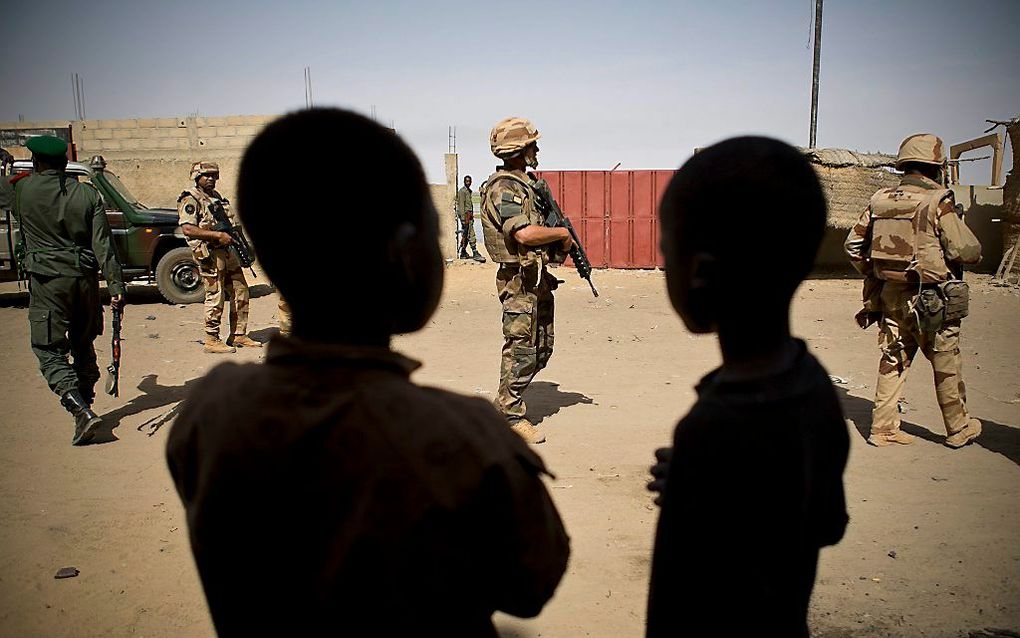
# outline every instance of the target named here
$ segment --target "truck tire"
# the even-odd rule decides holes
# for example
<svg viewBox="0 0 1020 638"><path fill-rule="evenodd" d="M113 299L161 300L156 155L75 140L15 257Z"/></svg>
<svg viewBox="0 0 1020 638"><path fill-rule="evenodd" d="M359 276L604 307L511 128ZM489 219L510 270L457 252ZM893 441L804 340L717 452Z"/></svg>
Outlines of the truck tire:
<svg viewBox="0 0 1020 638"><path fill-rule="evenodd" d="M161 258L156 266L155 275L157 286L163 297L172 304L190 304L202 301L205 296L205 287L199 272L199 268L189 247L178 247L169 251Z"/></svg>

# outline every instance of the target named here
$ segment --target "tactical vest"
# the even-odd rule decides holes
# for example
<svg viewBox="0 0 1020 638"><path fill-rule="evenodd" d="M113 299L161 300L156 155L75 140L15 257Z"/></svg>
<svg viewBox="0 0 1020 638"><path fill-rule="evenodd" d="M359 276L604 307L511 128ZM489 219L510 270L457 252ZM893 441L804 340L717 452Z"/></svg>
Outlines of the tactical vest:
<svg viewBox="0 0 1020 638"><path fill-rule="evenodd" d="M196 187L182 191L177 200L178 204L188 197L195 199L199 206L197 213L198 217L198 227L205 230L213 229L215 222L211 214L207 213L207 208L213 197ZM198 259L204 259L210 257L213 250L222 249L221 246L211 244L205 240L194 238L187 238L186 242ZM223 198L214 190L216 198L222 202L227 216L231 223L237 225L238 223L229 205L229 201Z"/></svg>
<svg viewBox="0 0 1020 638"><path fill-rule="evenodd" d="M937 232L938 208L941 201L952 193L948 190L939 188L931 189L916 185L902 183L897 187L884 189L874 194L870 203L872 236L869 256L873 265L875 274L879 279L896 282L933 283L947 280L950 275Z"/></svg>
<svg viewBox="0 0 1020 638"><path fill-rule="evenodd" d="M521 244L502 232L502 218L499 210L500 202L495 202L496 210L492 210L489 201L488 190L496 182L506 179L511 180L525 187L526 195L520 205L522 210L533 224L540 224L534 211L534 199L536 195L531 184L517 176L505 171L497 171L486 180L480 188L483 212L482 216L483 236L486 249L492 260L498 263L510 263L526 265L534 261L541 251Z"/></svg>

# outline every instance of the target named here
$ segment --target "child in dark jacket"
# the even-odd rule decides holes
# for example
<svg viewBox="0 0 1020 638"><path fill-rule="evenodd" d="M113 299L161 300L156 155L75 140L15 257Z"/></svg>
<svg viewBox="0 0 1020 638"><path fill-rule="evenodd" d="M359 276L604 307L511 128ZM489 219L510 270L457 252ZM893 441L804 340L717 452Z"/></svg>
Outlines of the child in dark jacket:
<svg viewBox="0 0 1020 638"><path fill-rule="evenodd" d="M697 153L676 174L664 195L660 212L668 291L673 306L692 333L717 333L724 363L697 384L698 401L676 427L672 447L658 451L650 489L660 491L661 512L656 536L648 608L648 637L722 635L808 637L807 614L820 547L838 543L848 522L842 480L850 441L838 399L827 373L803 343L789 334L789 309L793 293L811 269L826 224L826 204L814 170L799 151L779 141L748 136L725 141Z"/></svg>

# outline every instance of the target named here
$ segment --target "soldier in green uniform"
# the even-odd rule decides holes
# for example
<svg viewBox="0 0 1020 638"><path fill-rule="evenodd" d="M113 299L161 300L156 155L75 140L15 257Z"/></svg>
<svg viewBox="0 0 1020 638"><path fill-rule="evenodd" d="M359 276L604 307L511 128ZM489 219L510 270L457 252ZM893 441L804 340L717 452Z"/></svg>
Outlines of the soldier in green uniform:
<svg viewBox="0 0 1020 638"><path fill-rule="evenodd" d="M90 442L101 420L91 409L100 374L93 342L103 329L103 317L100 297L99 272L105 277L113 306L123 306L125 289L122 271L116 255L101 196L95 188L65 175L67 143L51 135L31 138L26 146L33 152L34 173L16 182L14 210L19 220L25 251L25 270L28 274L30 296L29 313L31 346L40 363L40 370L52 390L61 397L61 403L75 418L74 446Z"/></svg>
<svg viewBox="0 0 1020 638"><path fill-rule="evenodd" d="M937 398L947 435L944 444L952 448L962 447L981 435L981 421L968 415L960 346L961 317L945 312L943 321L933 322L922 320L921 297L936 299L947 295L947 282L962 280L962 265L980 262L981 244L956 211L953 193L941 183L946 164L943 140L931 134L915 134L902 141L895 166L905 172L899 186L878 191L846 238L845 250L855 268L867 278L865 307L857 316L863 328L877 321L880 327L879 342L881 353L869 443L875 446L904 445L914 442L914 436L902 431L897 405L908 371L918 350L932 363Z"/></svg>
<svg viewBox="0 0 1020 638"><path fill-rule="evenodd" d="M471 176L464 176L463 187L457 192L456 209L461 230L461 237L458 248L458 258L463 259L472 259L480 263L485 263L486 259L480 255L477 249L477 241L474 228L473 194L471 189L472 181ZM468 256L467 249L470 244L472 254Z"/></svg>
<svg viewBox="0 0 1020 638"><path fill-rule="evenodd" d="M522 395L537 373L546 366L553 349L553 293L559 281L546 270L546 264L562 261L573 242L567 228L545 226L536 204L540 194L534 189L535 177L525 169L537 167L539 133L530 121L516 116L499 121L490 132L490 149L503 162L481 187L483 233L489 256L500 265L496 277L497 293L503 308L502 323L504 336L499 383L495 405L507 419L512 429L530 444L542 443L546 438L526 418L526 406Z"/></svg>

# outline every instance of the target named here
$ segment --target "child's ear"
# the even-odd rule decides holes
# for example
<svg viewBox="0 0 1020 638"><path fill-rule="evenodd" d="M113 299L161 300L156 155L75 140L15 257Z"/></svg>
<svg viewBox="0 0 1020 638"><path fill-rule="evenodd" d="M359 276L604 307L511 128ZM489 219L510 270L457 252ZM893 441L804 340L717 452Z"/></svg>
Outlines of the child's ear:
<svg viewBox="0 0 1020 638"><path fill-rule="evenodd" d="M715 256L709 253L699 252L692 255L691 266L691 287L714 287L718 276L718 262Z"/></svg>
<svg viewBox="0 0 1020 638"><path fill-rule="evenodd" d="M403 334L420 329L436 309L442 287L442 258L434 239L429 244L429 235L417 226L404 222L397 228L389 244L392 275L389 288L391 308L391 329L393 334Z"/></svg>
<svg viewBox="0 0 1020 638"><path fill-rule="evenodd" d="M718 290L719 263L715 256L709 253L699 252L693 255L691 259L690 279L687 293L685 322L690 330L696 333L706 333L715 331L719 312Z"/></svg>

